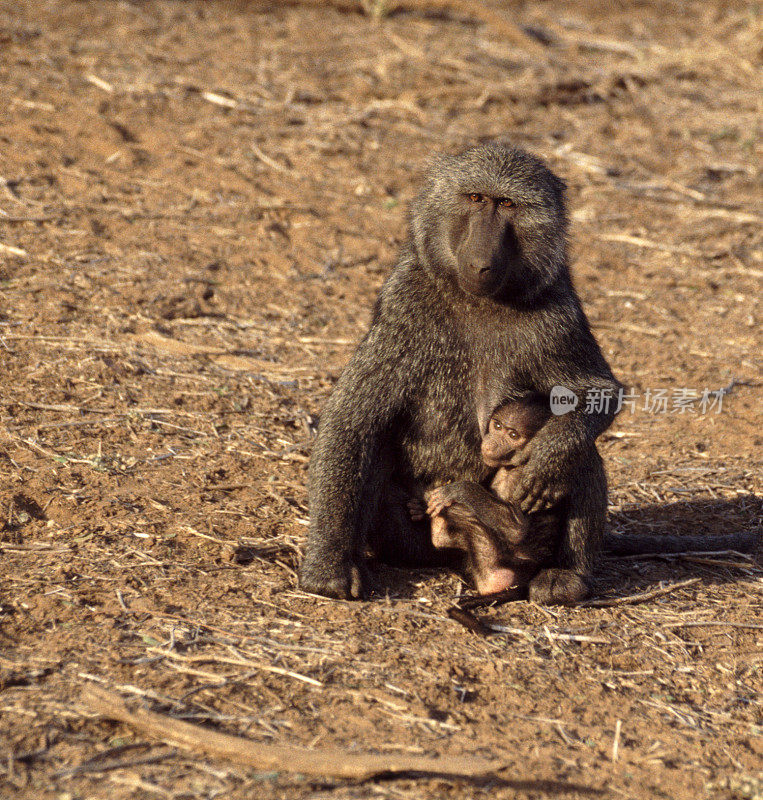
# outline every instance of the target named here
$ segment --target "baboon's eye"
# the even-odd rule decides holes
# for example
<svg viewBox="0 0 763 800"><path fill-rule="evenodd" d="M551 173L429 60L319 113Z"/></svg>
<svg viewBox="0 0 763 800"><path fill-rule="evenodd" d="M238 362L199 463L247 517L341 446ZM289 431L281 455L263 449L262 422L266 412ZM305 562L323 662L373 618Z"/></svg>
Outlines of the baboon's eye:
<svg viewBox="0 0 763 800"><path fill-rule="evenodd" d="M519 438L519 434L516 430L512 429L510 429L508 433L511 439L515 439Z"/></svg>
<svg viewBox="0 0 763 800"><path fill-rule="evenodd" d="M468 195L468 199L472 202L482 202L484 198L481 194L477 193L471 193Z"/></svg>
<svg viewBox="0 0 763 800"><path fill-rule="evenodd" d="M502 424L496 420L493 420L493 428L496 430L502 430Z"/></svg>
<svg viewBox="0 0 763 800"><path fill-rule="evenodd" d="M499 201L499 205L500 205L507 208L513 207L515 205L514 201L509 198L501 198Z"/></svg>

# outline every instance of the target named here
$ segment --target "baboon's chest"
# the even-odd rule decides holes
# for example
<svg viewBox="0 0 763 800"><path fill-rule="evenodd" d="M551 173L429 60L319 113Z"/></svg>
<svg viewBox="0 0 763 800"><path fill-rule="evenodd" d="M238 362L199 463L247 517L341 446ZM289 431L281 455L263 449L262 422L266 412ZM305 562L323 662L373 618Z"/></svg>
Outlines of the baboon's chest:
<svg viewBox="0 0 763 800"><path fill-rule="evenodd" d="M440 362L427 382L415 407L408 410L397 439L401 463L415 481L426 486L434 486L454 480L483 480L487 473L480 455L480 438L474 393L475 380L470 364L462 362Z"/></svg>
<svg viewBox="0 0 763 800"><path fill-rule="evenodd" d="M491 473L484 465L480 453L481 439L477 414L479 386L487 368L496 381L509 387L517 382L517 361L512 352L512 337L507 330L490 330L489 336L475 335L475 330L455 324L449 328L441 328L430 340L429 366L426 377L422 380L417 401L411 408L406 409L398 429L393 435L398 453L397 461L406 474L406 478L426 487L430 487L457 480L472 480L481 482Z"/></svg>

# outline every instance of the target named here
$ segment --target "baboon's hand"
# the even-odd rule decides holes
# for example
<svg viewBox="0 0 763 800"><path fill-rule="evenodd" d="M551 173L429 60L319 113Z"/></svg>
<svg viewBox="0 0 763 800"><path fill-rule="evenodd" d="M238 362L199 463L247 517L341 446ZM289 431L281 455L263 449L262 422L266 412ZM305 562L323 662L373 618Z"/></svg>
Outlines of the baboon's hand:
<svg viewBox="0 0 763 800"><path fill-rule="evenodd" d="M589 588L583 576L571 570L552 568L542 571L530 581L528 596L531 601L546 605L573 605L585 599L589 593Z"/></svg>
<svg viewBox="0 0 763 800"><path fill-rule="evenodd" d="M444 509L457 503L469 503L468 482L458 482L444 485L436 488L428 493L426 497L428 505L426 511L429 516L433 517L441 514Z"/></svg>
<svg viewBox="0 0 763 800"><path fill-rule="evenodd" d="M521 473L512 499L525 514L536 513L551 508L571 493L574 488L576 479L576 471L579 461L563 448L561 452L552 446L552 442L547 441L531 442L512 459L512 463L521 466Z"/></svg>
<svg viewBox="0 0 763 800"><path fill-rule="evenodd" d="M344 559L338 559L335 554L313 553L308 551L306 555L300 570L300 585L303 590L312 593L339 599L360 599L364 596L365 580L365 569L363 565L348 558Z"/></svg>
<svg viewBox="0 0 763 800"><path fill-rule="evenodd" d="M426 513L431 517L438 516L446 508L453 503L449 496L448 489L449 485L445 485L436 488L428 492L425 497L427 504Z"/></svg>

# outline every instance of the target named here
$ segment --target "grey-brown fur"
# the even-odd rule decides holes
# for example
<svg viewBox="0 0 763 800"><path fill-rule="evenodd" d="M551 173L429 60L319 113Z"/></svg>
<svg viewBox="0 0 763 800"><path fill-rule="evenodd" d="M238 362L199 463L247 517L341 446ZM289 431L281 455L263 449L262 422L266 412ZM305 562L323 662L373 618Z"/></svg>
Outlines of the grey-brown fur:
<svg viewBox="0 0 763 800"><path fill-rule="evenodd" d="M480 459L480 432L474 403L479 379L504 399L535 391L546 395L559 383L583 397L591 389L616 391L619 387L593 336L570 278L567 260L564 184L537 158L500 142L436 160L411 211L410 235L379 295L371 326L339 380L324 410L310 465L310 531L300 578L305 590L339 598L362 595L365 551L372 538L409 559L429 560L433 555L426 525L413 523L402 514L390 530L385 498L392 481L412 493L457 480L484 481L489 472ZM587 414L577 411L551 420L533 440L514 499L526 513L549 507L563 497L569 497L568 523L553 569L544 570L532 581L531 592L540 602L555 602L591 570L602 538L606 507L606 483L594 439L611 424L613 413ZM472 207L465 202L471 192L486 196L485 204ZM494 201L505 196L517 205L507 209Z"/></svg>

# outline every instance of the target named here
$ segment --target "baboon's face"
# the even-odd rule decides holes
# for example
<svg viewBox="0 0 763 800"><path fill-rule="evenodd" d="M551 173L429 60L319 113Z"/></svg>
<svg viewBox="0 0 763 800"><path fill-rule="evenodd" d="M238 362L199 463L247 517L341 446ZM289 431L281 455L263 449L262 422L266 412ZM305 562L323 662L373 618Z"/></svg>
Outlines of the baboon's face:
<svg viewBox="0 0 763 800"><path fill-rule="evenodd" d="M428 182L412 207L412 227L419 261L435 278L452 283L466 294L521 304L531 302L566 271L566 218L564 204L564 184L537 158L517 148L494 144L473 148L458 156L438 158L431 168Z"/></svg>
<svg viewBox="0 0 763 800"><path fill-rule="evenodd" d="M511 197L494 197L478 192L471 192L458 197L459 210L452 215L451 241L456 260L458 284L464 291L474 295L489 296L500 293L510 272L511 264L518 256L518 244L513 224L516 206Z"/></svg>
<svg viewBox="0 0 763 800"><path fill-rule="evenodd" d="M504 404L496 409L491 416L481 444L481 455L485 464L490 467L509 467L513 455L524 447L543 425L548 418L548 411L538 406L524 403L520 400Z"/></svg>
<svg viewBox="0 0 763 800"><path fill-rule="evenodd" d="M507 466L515 452L523 447L528 442L530 437L517 421L501 419L501 415L494 414L490 419L487 431L481 443L481 453L484 463L490 467L498 467Z"/></svg>

